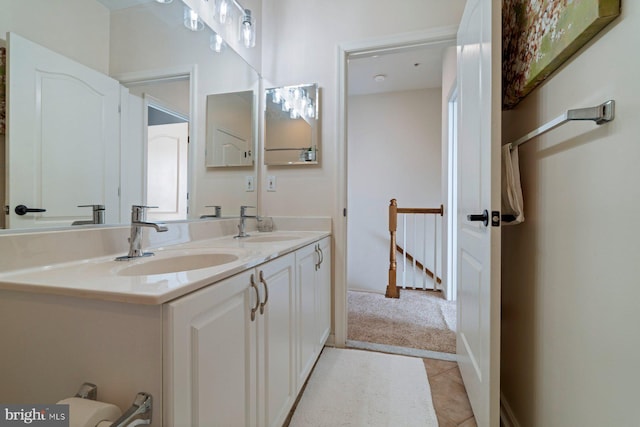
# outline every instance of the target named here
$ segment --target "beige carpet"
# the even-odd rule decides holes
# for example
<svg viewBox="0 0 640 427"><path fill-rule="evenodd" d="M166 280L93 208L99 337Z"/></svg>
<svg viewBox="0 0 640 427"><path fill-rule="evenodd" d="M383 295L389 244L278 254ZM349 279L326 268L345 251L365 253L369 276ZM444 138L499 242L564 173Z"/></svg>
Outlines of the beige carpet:
<svg viewBox="0 0 640 427"><path fill-rule="evenodd" d="M333 427L338 426L397 427L437 427L438 423L433 405L429 384L423 361L417 358L350 349L338 349L325 347L311 375L290 422L289 427Z"/></svg>
<svg viewBox="0 0 640 427"><path fill-rule="evenodd" d="M401 290L401 299L391 299L375 293L348 291L348 339L351 340L449 353L456 353L456 303L442 298L440 293L425 291Z"/></svg>

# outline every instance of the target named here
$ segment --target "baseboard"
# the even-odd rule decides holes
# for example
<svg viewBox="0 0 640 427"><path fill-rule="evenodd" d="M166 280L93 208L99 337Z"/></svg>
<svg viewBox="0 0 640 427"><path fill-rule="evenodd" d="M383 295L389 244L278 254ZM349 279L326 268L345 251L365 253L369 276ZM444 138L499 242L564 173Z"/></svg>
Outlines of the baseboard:
<svg viewBox="0 0 640 427"><path fill-rule="evenodd" d="M515 416L510 406L503 393L500 393L500 413L501 425L504 427L521 427Z"/></svg>

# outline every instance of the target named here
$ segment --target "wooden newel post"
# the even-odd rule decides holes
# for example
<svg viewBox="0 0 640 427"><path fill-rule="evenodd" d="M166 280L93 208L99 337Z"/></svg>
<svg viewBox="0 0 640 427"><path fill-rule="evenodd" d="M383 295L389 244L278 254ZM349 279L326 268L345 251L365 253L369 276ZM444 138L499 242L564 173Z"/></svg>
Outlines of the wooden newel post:
<svg viewBox="0 0 640 427"><path fill-rule="evenodd" d="M399 298L399 290L396 284L396 270L397 266L396 259L396 242L397 220L397 203L396 199L391 199L389 207L389 221L390 243L390 262L388 278L388 284L385 296L388 298Z"/></svg>

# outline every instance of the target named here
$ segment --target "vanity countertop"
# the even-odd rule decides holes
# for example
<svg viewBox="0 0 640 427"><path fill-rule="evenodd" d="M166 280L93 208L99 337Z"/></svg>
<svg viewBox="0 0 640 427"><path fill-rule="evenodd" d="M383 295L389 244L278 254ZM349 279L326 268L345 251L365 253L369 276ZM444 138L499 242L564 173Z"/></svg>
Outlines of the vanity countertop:
<svg viewBox="0 0 640 427"><path fill-rule="evenodd" d="M186 243L145 248L156 255L127 261L116 261L113 256L104 256L34 267L19 269L0 273L0 290L17 291L80 297L84 298L140 304L156 305L164 303L298 249L329 235L327 231L278 231L269 233L253 233L252 238L238 239L228 236L191 241ZM163 260L167 260L167 264L178 258L220 253L234 255L237 259L221 265L184 271L145 275L141 274L131 275L125 271L133 266L150 262L161 265Z"/></svg>

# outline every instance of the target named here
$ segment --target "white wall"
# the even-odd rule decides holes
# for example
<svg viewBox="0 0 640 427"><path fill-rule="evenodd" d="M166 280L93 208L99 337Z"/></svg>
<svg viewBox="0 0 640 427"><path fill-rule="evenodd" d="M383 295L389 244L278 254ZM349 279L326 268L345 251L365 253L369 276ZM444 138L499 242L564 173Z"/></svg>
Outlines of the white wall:
<svg viewBox="0 0 640 427"><path fill-rule="evenodd" d="M640 250L637 213L640 209L640 152L638 115L640 111L640 57L635 53L640 42L640 2L625 1L622 16L609 26L515 109L504 114L503 121L505 141L512 140L570 109L596 105L608 99L616 99L616 117L614 122L598 127L591 123L570 123L521 147L520 158L526 222L521 225L503 228L502 341L502 392L522 427L538 426L551 427L576 426L638 426L638 400L640 337L637 329L640 322Z"/></svg>
<svg viewBox="0 0 640 427"><path fill-rule="evenodd" d="M102 5L96 1L78 0L0 0L0 38L6 38L6 32L14 32L32 41L100 72L108 75L109 65L109 11Z"/></svg>
<svg viewBox="0 0 640 427"><path fill-rule="evenodd" d="M349 97L348 157L349 161L348 182L349 211L348 222L348 289L361 290L384 293L387 285L389 262L389 247L388 208L390 199L397 198L399 207L439 207L442 201L440 188L441 166L441 89L437 88L416 91L398 92ZM426 258L421 253L413 253L432 270L433 245L429 244ZM428 227L429 237L433 230Z"/></svg>

